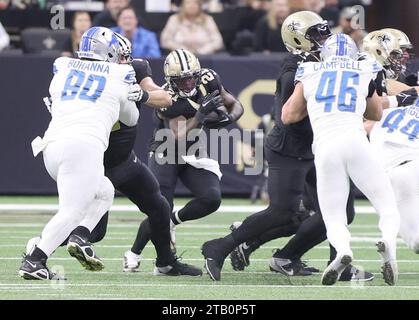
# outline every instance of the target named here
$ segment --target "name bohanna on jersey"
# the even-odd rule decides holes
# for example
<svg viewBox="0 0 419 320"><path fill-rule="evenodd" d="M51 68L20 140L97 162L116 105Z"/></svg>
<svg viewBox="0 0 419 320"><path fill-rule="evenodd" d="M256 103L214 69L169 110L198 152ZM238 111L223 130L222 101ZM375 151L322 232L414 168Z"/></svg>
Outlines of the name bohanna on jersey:
<svg viewBox="0 0 419 320"><path fill-rule="evenodd" d="M418 137L419 129L419 100L413 106L387 109L383 111L383 116L381 121L375 123L370 134L370 140L372 145L379 156L385 168L389 169L399 165L404 162L410 160L419 159L419 141Z"/></svg>
<svg viewBox="0 0 419 320"><path fill-rule="evenodd" d="M301 64L296 73L295 82L301 81L304 87L304 95L307 102L307 108L314 135L313 148L314 153L316 147L340 135L350 135L354 130L365 132L363 126L363 115L366 109L366 97L372 94L369 91L371 81L375 79L376 75L382 68L378 63L369 61L355 61L347 57L336 57L332 56L322 62L308 62Z"/></svg>
<svg viewBox="0 0 419 320"><path fill-rule="evenodd" d="M53 67L54 75L49 88L52 101L51 113L52 119L44 136L44 142L52 141L63 138L78 138L95 143L99 140L103 147L103 151L107 148L111 129L118 119L129 125L138 120L138 114L133 113L132 102L127 101L128 88L135 80L135 71L131 66L97 61L90 61L61 57L56 60Z"/></svg>

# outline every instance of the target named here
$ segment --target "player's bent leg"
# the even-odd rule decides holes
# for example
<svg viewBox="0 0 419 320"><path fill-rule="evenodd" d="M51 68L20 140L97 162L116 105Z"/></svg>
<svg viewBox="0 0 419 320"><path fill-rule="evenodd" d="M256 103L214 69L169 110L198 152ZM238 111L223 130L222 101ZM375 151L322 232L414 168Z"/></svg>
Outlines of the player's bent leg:
<svg viewBox="0 0 419 320"><path fill-rule="evenodd" d="M418 211L419 205L419 160L408 161L392 169L388 172L396 199L397 205L400 215L400 227L399 234L410 249L419 255L419 215Z"/></svg>
<svg viewBox="0 0 419 320"><path fill-rule="evenodd" d="M185 221L196 220L206 216L216 211L219 207L221 203L221 195L220 182L217 175L205 169L198 169L188 164L186 164L180 174L180 178L186 187L191 191L194 196L194 198L190 201L181 209L177 212L172 220L176 225Z"/></svg>
<svg viewBox="0 0 419 320"><path fill-rule="evenodd" d="M346 207L350 189L349 180L345 169L346 157L341 145L332 141L329 145L317 148L315 161L317 176L317 188L319 203L323 220L325 224L327 232L327 237L330 242L336 249L338 257L347 255L351 257L353 256L350 246L350 240L351 236L347 227L347 220Z"/></svg>
<svg viewBox="0 0 419 320"><path fill-rule="evenodd" d="M353 152L348 171L354 183L366 196L377 211L379 215L379 228L382 234L382 241L377 242L378 252L380 253L382 262L382 271L385 282L390 285L394 285L397 280L398 272L396 258L396 250L397 246L396 242L397 236L400 226L400 217L390 180L371 149L367 140L364 136L363 139L359 139L359 143L353 146L357 152Z"/></svg>
<svg viewBox="0 0 419 320"><path fill-rule="evenodd" d="M101 219L108 211L112 204L114 196L114 188L108 177L104 177L95 198L87 209L85 217L78 227L73 231L68 240L67 249L71 256L75 257L86 270L93 271L99 271L103 269L104 265L101 259L97 256L90 243L89 240L91 233Z"/></svg>
<svg viewBox="0 0 419 320"><path fill-rule="evenodd" d="M48 278L52 275L46 268L46 260L52 253L69 235L79 224L83 220L85 212L93 199L100 185L102 163L103 161L103 153L99 148L97 149L90 145L77 140L65 140L63 141L57 141L49 144L44 151L44 160L49 172L56 172L57 185L59 196L59 209L57 213L47 224L42 232L41 240L31 254L25 258L20 271L22 277L28 276L30 278L31 274L35 274L37 269L44 270L43 274Z"/></svg>

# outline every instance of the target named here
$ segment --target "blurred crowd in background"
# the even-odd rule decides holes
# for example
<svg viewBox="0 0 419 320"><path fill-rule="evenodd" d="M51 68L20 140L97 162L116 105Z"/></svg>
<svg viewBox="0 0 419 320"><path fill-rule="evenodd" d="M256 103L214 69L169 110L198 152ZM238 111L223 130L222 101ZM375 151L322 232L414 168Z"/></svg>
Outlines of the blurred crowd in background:
<svg viewBox="0 0 419 320"><path fill-rule="evenodd" d="M327 20L334 32L343 32L350 35L359 45L366 34L365 30L353 28L351 21L358 12L361 5L367 13L373 0L165 0L108 0L104 1L44 0L0 0L0 11L11 12L18 10L32 11L35 16L42 10L46 11L56 4L62 4L66 10L72 11L70 23L66 23L68 29L54 35L48 25L34 28L26 25L24 30L5 24L0 26L0 49L20 50L24 53L35 53L51 49L70 56L77 50L79 40L84 31L93 26L105 26L121 33L132 41L134 58L153 58L158 57L176 48L185 48L198 55L204 55L227 51L233 54L241 55L256 52L270 53L286 51L280 32L282 23L289 14L298 10L307 10L314 11ZM154 22L150 28L147 17L152 13L161 13L152 17L165 21ZM36 41L40 44L39 48L31 43ZM239 22L235 12L240 12Z"/></svg>

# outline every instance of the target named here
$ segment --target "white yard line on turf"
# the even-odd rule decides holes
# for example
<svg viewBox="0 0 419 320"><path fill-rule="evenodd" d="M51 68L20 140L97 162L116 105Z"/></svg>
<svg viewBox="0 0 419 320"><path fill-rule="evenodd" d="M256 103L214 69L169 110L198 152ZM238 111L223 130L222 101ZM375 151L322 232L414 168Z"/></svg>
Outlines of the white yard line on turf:
<svg viewBox="0 0 419 320"><path fill-rule="evenodd" d="M163 287L161 288L170 287L170 288L177 287L192 287L215 288L223 287L226 288L235 288L239 287L244 288L312 288L337 289L341 288L344 289L348 288L359 289L374 289L378 288L382 290L386 286L382 285L368 285L364 286L348 285L329 286L319 285L271 285L239 284L221 284L215 283L211 284L175 283L160 284L144 283L100 283L96 284L88 283L89 284L83 283L78 284L65 282L64 287L138 287ZM4 284L0 284L0 288L12 288L21 287L25 289L31 288L44 289L50 287L54 289L54 287L47 283L43 285L38 284L33 286L28 284L12 284L8 283ZM391 289L401 288L404 289L419 289L419 285L405 286L399 286L391 287Z"/></svg>
<svg viewBox="0 0 419 320"><path fill-rule="evenodd" d="M9 204L0 204L0 211L58 211L58 204L17 204L11 203ZM222 205L216 212L223 213L252 213L264 210L268 206L254 205ZM114 205L111 207L111 211L128 212L139 212L138 208L134 205ZM375 213L375 209L371 206L355 206L355 210L357 214L370 214ZM180 206L175 206L175 211L181 208Z"/></svg>

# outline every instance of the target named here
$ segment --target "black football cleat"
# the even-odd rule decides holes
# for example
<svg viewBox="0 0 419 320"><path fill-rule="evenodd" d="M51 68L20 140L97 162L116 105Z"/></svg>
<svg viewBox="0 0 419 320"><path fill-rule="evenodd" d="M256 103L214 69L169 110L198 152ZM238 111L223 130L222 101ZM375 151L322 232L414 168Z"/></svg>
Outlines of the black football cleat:
<svg viewBox="0 0 419 320"><path fill-rule="evenodd" d="M230 253L230 259L233 270L238 271L242 271L247 267L250 265L250 255L252 251L252 250L246 243L242 243L237 247Z"/></svg>
<svg viewBox="0 0 419 320"><path fill-rule="evenodd" d="M220 281L221 277L221 272L224 262L226 256L221 254L219 248L222 248L222 238L218 238L220 239L216 239L208 241L203 244L201 252L205 259L205 268L208 274L213 281Z"/></svg>
<svg viewBox="0 0 419 320"><path fill-rule="evenodd" d="M83 267L87 270L92 271L99 271L103 269L104 265L101 259L97 257L90 243L82 238L76 235L71 235L68 240L67 249L70 255L78 260Z"/></svg>
<svg viewBox="0 0 419 320"><path fill-rule="evenodd" d="M269 263L270 270L287 276L308 276L312 275L311 269L316 269L314 268L305 266L299 259L295 260L284 259L273 256Z"/></svg>
<svg viewBox="0 0 419 320"><path fill-rule="evenodd" d="M352 261L352 257L348 255L342 255L344 256L339 256L334 259L325 270L323 274L321 279L321 283L324 285L334 285L338 280L342 272L350 265Z"/></svg>
<svg viewBox="0 0 419 320"><path fill-rule="evenodd" d="M26 280L66 280L66 279L58 276L50 271L46 265L46 261L40 261L42 260L36 261L31 259L30 256L24 255L23 257L22 264L18 272L19 276Z"/></svg>
<svg viewBox="0 0 419 320"><path fill-rule="evenodd" d="M153 275L160 276L202 276L203 273L201 269L191 265L185 264L187 263L181 263L179 258L176 258L172 263L166 266L162 267L155 266L154 270Z"/></svg>
<svg viewBox="0 0 419 320"><path fill-rule="evenodd" d="M362 282L366 282L371 281L374 279L374 275L370 272L361 270L351 265L348 265L342 273L339 278L339 281L344 282L349 281Z"/></svg>

